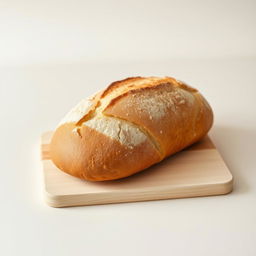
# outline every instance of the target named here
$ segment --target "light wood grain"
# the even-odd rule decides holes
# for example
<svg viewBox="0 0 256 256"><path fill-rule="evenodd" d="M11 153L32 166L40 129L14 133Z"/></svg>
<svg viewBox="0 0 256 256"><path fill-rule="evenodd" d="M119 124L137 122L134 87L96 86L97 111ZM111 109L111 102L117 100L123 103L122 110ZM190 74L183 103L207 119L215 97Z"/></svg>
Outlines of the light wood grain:
<svg viewBox="0 0 256 256"><path fill-rule="evenodd" d="M60 207L101 204L150 200L192 197L226 194L232 191L233 179L231 174L217 150L208 136L196 144L172 156L150 168L127 178L114 181L94 182L85 181L71 176L59 170L50 159L49 148L49 143L51 138L52 132L47 132L42 135L42 141L41 148L46 201L50 206L56 207Z"/></svg>

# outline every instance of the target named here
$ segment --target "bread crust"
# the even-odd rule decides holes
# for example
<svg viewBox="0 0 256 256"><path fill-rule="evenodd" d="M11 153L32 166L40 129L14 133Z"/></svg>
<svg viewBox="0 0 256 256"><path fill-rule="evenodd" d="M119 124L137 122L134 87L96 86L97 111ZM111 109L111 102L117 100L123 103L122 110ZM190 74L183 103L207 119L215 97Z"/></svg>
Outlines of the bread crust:
<svg viewBox="0 0 256 256"><path fill-rule="evenodd" d="M151 77L147 78L139 77L134 77L115 82L92 98L90 105L83 114L80 107L78 118L66 118L56 130L53 136L50 147L52 160L58 168L72 175L87 180L96 181L111 180L126 177L138 172L185 148L204 137L211 127L213 122L213 112L205 98L195 89L181 82L169 77L161 78ZM144 139L136 143L136 136Z"/></svg>
<svg viewBox="0 0 256 256"><path fill-rule="evenodd" d="M92 181L97 181L117 179L125 177L144 169L161 160L160 155L159 154L148 140L138 145L131 148L121 144L117 141L110 138L87 126L82 126L78 133L75 123L68 123L60 126L56 131L51 142L51 157L56 166L67 173L76 177Z"/></svg>
<svg viewBox="0 0 256 256"><path fill-rule="evenodd" d="M180 87L169 83L162 83L150 87L132 90L112 100L103 112L105 115L117 117L131 122L145 129L155 140L164 158L194 143L204 136L211 126L213 121L212 116L212 111L203 96L193 89L185 86ZM168 91L170 91L168 100L172 104L166 104L166 109L164 116L160 116L157 107L154 114L149 112L150 104L156 104L157 100L151 100L151 102L143 108L141 107L142 103L145 99L159 98L159 102L163 97L167 97L166 95ZM184 93L188 94L182 96ZM188 88L188 90L183 89Z"/></svg>

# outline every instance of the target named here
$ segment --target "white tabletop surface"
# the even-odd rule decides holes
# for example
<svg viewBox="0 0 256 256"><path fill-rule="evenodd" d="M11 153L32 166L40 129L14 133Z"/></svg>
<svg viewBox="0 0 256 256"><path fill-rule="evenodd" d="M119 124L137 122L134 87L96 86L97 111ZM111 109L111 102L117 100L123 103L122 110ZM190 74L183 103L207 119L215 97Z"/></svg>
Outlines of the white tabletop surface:
<svg viewBox="0 0 256 256"><path fill-rule="evenodd" d="M256 38L256 0L228 0L216 1L194 0L131 0L127 1L107 0L88 1L84 0L63 1L55 0L0 0L0 151L1 167L0 190L0 256L58 256L81 255L142 256L169 255L218 256L256 256ZM43 196L42 173L39 154L39 139L42 132L53 129L66 112L80 100L116 80L136 75L145 76L173 76L199 89L214 108L215 122L210 134L213 140L234 176L234 191L230 194L222 196L143 202L57 209L46 206Z"/></svg>
<svg viewBox="0 0 256 256"><path fill-rule="evenodd" d="M125 255L243 255L252 256L256 255L256 160L255 148L256 142L256 75L256 59L248 59L218 60L183 60L154 63L144 62L137 63L99 64L79 63L75 64L29 65L21 67L0 68L0 112L2 123L0 130L1 177L0 182L1 215L0 224L0 255L7 255ZM46 205L43 198L42 174L39 155L39 137L42 132L54 128L63 115L82 98L118 79L137 75L170 75L181 79L198 88L209 101L215 111L215 122L210 134L234 176L234 191L230 194L222 196L116 204L69 208L52 208Z"/></svg>

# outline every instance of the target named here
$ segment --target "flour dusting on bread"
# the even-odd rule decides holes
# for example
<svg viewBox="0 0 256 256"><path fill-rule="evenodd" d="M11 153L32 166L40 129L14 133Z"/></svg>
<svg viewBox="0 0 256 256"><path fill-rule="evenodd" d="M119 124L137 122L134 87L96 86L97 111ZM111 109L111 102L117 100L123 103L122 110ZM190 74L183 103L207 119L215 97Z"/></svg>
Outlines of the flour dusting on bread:
<svg viewBox="0 0 256 256"><path fill-rule="evenodd" d="M58 126L60 126L63 124L73 122L77 122L85 116L88 112L92 106L93 104L93 102L87 99L84 99L80 101L75 107L71 109L61 121Z"/></svg>
<svg viewBox="0 0 256 256"><path fill-rule="evenodd" d="M175 107L171 98L170 97L168 101L159 95L155 95L154 97L146 97L148 96L139 97L136 105L138 112L142 112L145 114L147 114L149 119L152 120L156 119L157 120L163 117L166 113L166 112L169 108L173 111L175 112Z"/></svg>
<svg viewBox="0 0 256 256"><path fill-rule="evenodd" d="M132 109L136 109L137 114L139 115L143 114L143 116L147 116L147 118L153 121L155 120L159 120L166 115L166 113L171 111L174 114L179 114L180 106L186 104L190 107L196 101L193 94L177 87L170 86L169 91L166 91L166 88L164 94L161 88L158 91L156 88L153 94L150 90L148 91L134 92L134 93L127 103L127 109L131 108Z"/></svg>
<svg viewBox="0 0 256 256"><path fill-rule="evenodd" d="M132 148L142 143L148 139L146 135L138 128L134 125L128 122L111 117L102 116L98 117L96 115L96 117L85 122L82 124L96 130L97 131L120 142L120 143L129 147L130 148Z"/></svg>

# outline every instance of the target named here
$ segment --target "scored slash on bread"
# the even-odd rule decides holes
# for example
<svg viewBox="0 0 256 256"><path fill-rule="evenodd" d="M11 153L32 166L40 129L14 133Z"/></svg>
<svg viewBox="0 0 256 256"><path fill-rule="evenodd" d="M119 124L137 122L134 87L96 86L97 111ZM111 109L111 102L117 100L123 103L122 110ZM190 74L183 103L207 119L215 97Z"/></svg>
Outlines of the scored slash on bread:
<svg viewBox="0 0 256 256"><path fill-rule="evenodd" d="M213 119L213 113L208 103L197 90L171 77L160 78L156 77L134 77L115 82L89 100L83 100L64 117L55 132L51 144L51 157L54 163L62 170L70 174L83 179L96 181L117 179L131 175L146 168L179 151L202 138L208 131L212 125Z"/></svg>

